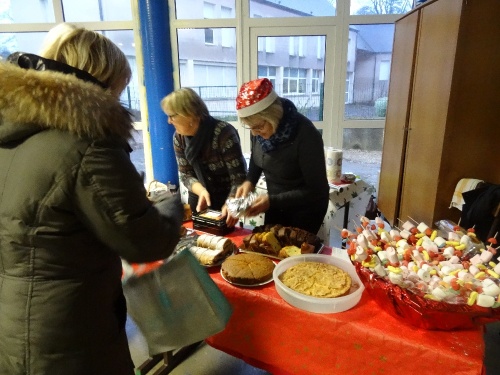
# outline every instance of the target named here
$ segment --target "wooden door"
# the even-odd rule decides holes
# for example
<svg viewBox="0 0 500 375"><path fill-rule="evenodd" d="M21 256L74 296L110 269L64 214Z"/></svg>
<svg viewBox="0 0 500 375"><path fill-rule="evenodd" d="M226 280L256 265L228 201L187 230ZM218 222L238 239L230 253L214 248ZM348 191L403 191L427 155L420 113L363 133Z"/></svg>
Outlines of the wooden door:
<svg viewBox="0 0 500 375"><path fill-rule="evenodd" d="M429 4L420 9L420 23L415 62L415 67L412 100L410 111L406 153L401 198L400 217L403 221L409 217L425 222L429 225L433 224L438 185L439 181L444 138L447 121L450 93L454 71L454 66L462 4L460 0L441 0Z"/></svg>
<svg viewBox="0 0 500 375"><path fill-rule="evenodd" d="M411 95L414 58L418 25L419 12L414 12L396 22L391 69L391 77L389 90L382 160L379 186L378 203L379 208L390 224L397 225L394 221L398 216L406 142Z"/></svg>

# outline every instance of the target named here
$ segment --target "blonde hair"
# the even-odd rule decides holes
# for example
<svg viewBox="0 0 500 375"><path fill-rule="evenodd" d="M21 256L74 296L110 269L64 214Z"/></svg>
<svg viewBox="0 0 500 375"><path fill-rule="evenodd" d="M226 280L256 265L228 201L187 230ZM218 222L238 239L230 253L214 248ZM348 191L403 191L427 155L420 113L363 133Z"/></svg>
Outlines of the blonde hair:
<svg viewBox="0 0 500 375"><path fill-rule="evenodd" d="M124 53L108 38L98 32L74 26L66 23L62 23L51 29L48 34L41 49L40 54L43 57L61 62L89 73L112 91L115 95L119 96L123 90L128 84L132 75L130 66Z"/></svg>
<svg viewBox="0 0 500 375"><path fill-rule="evenodd" d="M201 119L208 117L209 113L207 106L199 95L191 88L181 88L172 92L162 99L160 104L162 109L167 115L172 114L178 114L187 117L195 117Z"/></svg>
<svg viewBox="0 0 500 375"><path fill-rule="evenodd" d="M244 124L249 126L253 126L257 125L263 121L270 123L275 132L283 115L283 107L280 98L277 98L270 106L259 112L255 114L245 117L239 117L240 122Z"/></svg>

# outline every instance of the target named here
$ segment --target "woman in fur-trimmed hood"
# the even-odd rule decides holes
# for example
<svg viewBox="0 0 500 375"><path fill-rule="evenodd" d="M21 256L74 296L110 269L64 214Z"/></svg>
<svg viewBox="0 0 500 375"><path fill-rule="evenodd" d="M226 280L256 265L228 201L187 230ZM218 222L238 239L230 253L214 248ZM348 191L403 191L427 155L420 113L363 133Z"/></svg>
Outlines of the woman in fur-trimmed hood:
<svg viewBox="0 0 500 375"><path fill-rule="evenodd" d="M20 53L11 55L8 62L0 62L0 374L72 374L112 374L121 375L134 373L125 330L126 308L121 285L121 257L130 262L147 262L169 257L178 241L183 212L182 205L176 197L153 205L147 198L142 179L130 160L128 140L133 128L129 113L119 104L118 97L130 79L130 69L123 53L110 41L99 33L62 24L48 34L48 42L40 56Z"/></svg>

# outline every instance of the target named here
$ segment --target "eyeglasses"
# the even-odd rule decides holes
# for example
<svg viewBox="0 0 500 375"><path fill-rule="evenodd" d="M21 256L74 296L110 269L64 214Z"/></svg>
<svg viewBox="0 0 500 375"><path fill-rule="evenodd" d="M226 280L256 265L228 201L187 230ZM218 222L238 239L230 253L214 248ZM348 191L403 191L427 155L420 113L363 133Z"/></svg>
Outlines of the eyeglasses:
<svg viewBox="0 0 500 375"><path fill-rule="evenodd" d="M262 131L267 124L267 122L260 123L262 124L252 126L248 124L242 123L242 127L249 130L258 132Z"/></svg>

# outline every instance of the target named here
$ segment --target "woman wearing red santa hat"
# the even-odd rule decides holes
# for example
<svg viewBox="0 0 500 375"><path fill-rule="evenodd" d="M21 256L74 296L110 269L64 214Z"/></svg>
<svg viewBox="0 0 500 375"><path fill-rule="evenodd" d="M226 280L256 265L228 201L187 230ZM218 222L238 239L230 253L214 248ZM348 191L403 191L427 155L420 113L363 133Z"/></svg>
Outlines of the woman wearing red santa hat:
<svg viewBox="0 0 500 375"><path fill-rule="evenodd" d="M246 216L254 216L265 211L265 223L297 227L316 234L320 228L327 210L329 189L327 179L322 136L310 120L301 114L290 100L278 97L271 83L266 77L245 83L240 89L236 102L238 115L242 124L251 131L251 157L246 180L236 191L236 197L245 197L253 190L263 172L265 176L268 194L259 195L245 213Z"/></svg>

